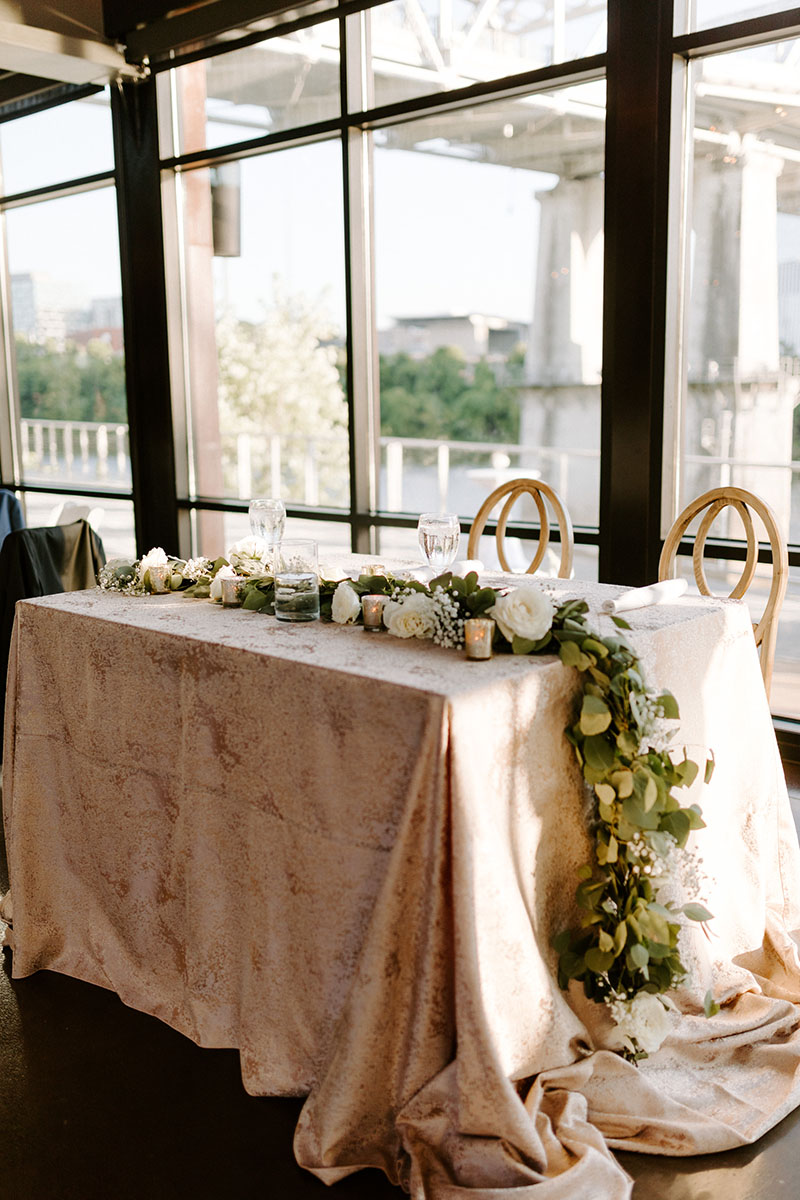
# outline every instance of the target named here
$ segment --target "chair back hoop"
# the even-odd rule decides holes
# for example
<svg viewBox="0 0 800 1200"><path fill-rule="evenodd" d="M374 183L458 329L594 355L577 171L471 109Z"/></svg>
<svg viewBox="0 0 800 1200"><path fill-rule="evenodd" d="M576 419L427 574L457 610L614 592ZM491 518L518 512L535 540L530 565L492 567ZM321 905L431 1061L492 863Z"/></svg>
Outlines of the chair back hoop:
<svg viewBox="0 0 800 1200"><path fill-rule="evenodd" d="M477 558L480 539L491 512L501 500L506 499L499 516L495 535L498 559L504 572L513 573L506 557L503 544L510 513L517 500L524 495L531 495L536 505L540 527L536 552L530 564L526 569L526 573L534 573L542 563L550 541L550 520L545 502L548 501L557 519L561 541L561 554L558 577L569 578L572 570L574 539L572 525L568 512L556 491L543 481L518 477L501 485L490 494L480 507L470 530L467 553L469 558Z"/></svg>
<svg viewBox="0 0 800 1200"><path fill-rule="evenodd" d="M659 581L673 576L678 546L689 525L698 514L707 509L698 528L692 555L694 577L701 594L711 596L702 562L706 539L715 519L724 508L731 507L741 516L747 540L746 558L740 579L729 594L731 598L742 598L752 582L758 561L758 543L750 509L759 516L767 532L772 552L772 581L766 606L760 620L753 625L756 644L761 647L761 660L766 688L769 693L777 630L777 621L788 584L788 552L773 510L759 497L743 488L723 487L708 491L691 502L678 517L667 535L659 562Z"/></svg>

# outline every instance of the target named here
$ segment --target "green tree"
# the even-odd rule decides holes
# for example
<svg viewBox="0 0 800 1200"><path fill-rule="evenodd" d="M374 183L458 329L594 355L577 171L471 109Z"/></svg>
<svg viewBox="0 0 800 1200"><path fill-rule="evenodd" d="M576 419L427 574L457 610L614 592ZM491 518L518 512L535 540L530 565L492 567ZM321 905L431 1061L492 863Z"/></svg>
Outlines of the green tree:
<svg viewBox="0 0 800 1200"><path fill-rule="evenodd" d="M519 407L515 387L498 385L494 371L484 360L470 366L454 348L440 347L424 359L415 359L404 352L382 356L380 362L381 430L385 436L432 438L443 440L517 442L519 433ZM506 364L506 371L512 377L521 373L522 353L515 353Z"/></svg>
<svg viewBox="0 0 800 1200"><path fill-rule="evenodd" d="M15 341L17 374L21 416L28 418L125 423L127 418L124 365L123 356L114 352L104 342L92 341L85 348L69 342L62 347L53 342L42 344L28 340L24 335L17 335Z"/></svg>
<svg viewBox="0 0 800 1200"><path fill-rule="evenodd" d="M320 486L320 498L323 503L346 503L348 484L348 411L337 365L337 350L331 339L331 331L317 305L302 298L280 295L259 322L247 322L227 313L217 324L219 414L229 473L234 469L236 454L231 435L250 434L256 486L267 486L269 475L269 434L281 435L282 480L288 497L303 499L306 454L309 441L313 441Z"/></svg>

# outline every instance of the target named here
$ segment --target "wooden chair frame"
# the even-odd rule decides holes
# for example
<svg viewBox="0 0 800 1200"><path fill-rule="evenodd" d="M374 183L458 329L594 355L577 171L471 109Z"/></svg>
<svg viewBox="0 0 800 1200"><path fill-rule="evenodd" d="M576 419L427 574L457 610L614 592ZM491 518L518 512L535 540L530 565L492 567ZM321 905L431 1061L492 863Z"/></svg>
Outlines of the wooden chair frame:
<svg viewBox="0 0 800 1200"><path fill-rule="evenodd" d="M788 551L773 510L756 495L744 489L733 487L721 487L704 493L689 504L678 517L667 535L659 562L659 580L674 577L678 546L692 520L706 508L695 539L692 557L694 578L701 595L712 596L703 567L703 554L708 533L717 517L727 506L739 513L744 526L747 543L747 554L740 579L729 594L730 598L742 598L753 581L758 560L758 543L751 513L751 508L763 522L771 545L773 574L771 587L763 616L753 625L756 644L759 648L762 673L768 697L770 692L777 634L778 619L788 584Z"/></svg>
<svg viewBox="0 0 800 1200"><path fill-rule="evenodd" d="M553 488L543 481L527 478L517 478L499 486L487 498L480 507L470 530L467 554L469 558L477 558L480 539L491 512L502 499L507 498L498 518L495 536L499 562L504 572L512 572L505 555L503 543L510 513L517 500L524 495L530 495L534 500L538 511L540 527L537 550L525 573L533 574L542 563L550 538L550 520L544 501L548 501L557 519L561 541L561 558L558 577L569 578L572 570L574 546L574 538L571 520L564 504Z"/></svg>

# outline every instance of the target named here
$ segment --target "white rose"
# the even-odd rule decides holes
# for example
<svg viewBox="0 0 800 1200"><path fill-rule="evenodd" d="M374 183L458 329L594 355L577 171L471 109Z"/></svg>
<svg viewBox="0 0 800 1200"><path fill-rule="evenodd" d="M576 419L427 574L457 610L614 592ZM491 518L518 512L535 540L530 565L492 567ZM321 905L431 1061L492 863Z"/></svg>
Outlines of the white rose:
<svg viewBox="0 0 800 1200"><path fill-rule="evenodd" d="M240 540L229 549L227 557L232 566L237 568L239 574L250 576L259 576L271 574L271 556L269 547L264 539L255 536L251 536Z"/></svg>
<svg viewBox="0 0 800 1200"><path fill-rule="evenodd" d="M141 558L138 568L138 578L140 581L144 580L146 572L153 566L158 565L166 565L168 561L165 551L160 546L152 549L145 555Z"/></svg>
<svg viewBox="0 0 800 1200"><path fill-rule="evenodd" d="M355 622L361 612L361 601L359 596L347 581L341 581L332 597L332 618L334 622L342 624Z"/></svg>
<svg viewBox="0 0 800 1200"><path fill-rule="evenodd" d="M383 613L384 624L392 635L403 638L431 638L434 631L433 611L434 607L432 598L420 592L415 592L399 601L388 600L384 606Z"/></svg>
<svg viewBox="0 0 800 1200"><path fill-rule="evenodd" d="M672 1015L655 993L639 992L632 1000L615 1002L610 1006L619 1034L637 1042L638 1046L648 1054L656 1052L672 1030Z"/></svg>
<svg viewBox="0 0 800 1200"><path fill-rule="evenodd" d="M222 580L225 578L233 578L237 576L237 573L232 566L222 566L218 571L211 582L210 587L210 599L217 601L221 601L222 597Z"/></svg>
<svg viewBox="0 0 800 1200"><path fill-rule="evenodd" d="M514 635L531 641L539 641L551 628L555 611L553 603L545 593L533 586L523 586L497 598L494 606L488 610L488 615L493 616L505 638L512 643Z"/></svg>

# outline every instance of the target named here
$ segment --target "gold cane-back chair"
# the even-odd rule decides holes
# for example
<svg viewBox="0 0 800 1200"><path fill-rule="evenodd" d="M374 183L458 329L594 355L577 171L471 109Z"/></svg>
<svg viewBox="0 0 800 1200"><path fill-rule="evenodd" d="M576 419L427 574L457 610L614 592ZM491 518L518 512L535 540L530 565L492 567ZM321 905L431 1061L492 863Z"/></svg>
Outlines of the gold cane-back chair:
<svg viewBox="0 0 800 1200"><path fill-rule="evenodd" d="M525 573L534 573L542 563L550 540L550 511L555 517L560 533L560 547L561 553L558 577L569 578L572 570L574 543L573 528L567 509L554 489L542 481L526 478L518 478L501 485L490 494L481 506L470 529L467 554L470 559L479 557L479 542L488 519L494 508L505 498L498 520L495 534L498 559L504 572L510 572L514 569L509 565L504 549L504 538L511 510L519 498L527 495L533 498L538 512L539 528L537 549Z"/></svg>
<svg viewBox="0 0 800 1200"><path fill-rule="evenodd" d="M788 552L772 509L756 495L744 489L733 487L723 487L708 491L690 503L678 517L667 535L659 562L659 581L674 576L678 546L691 522L706 509L696 533L692 557L694 577L699 591L706 596L712 595L703 569L703 555L706 539L715 520L725 508L732 507L739 515L744 527L747 543L747 553L741 576L729 595L732 599L744 597L755 575L759 549L752 513L759 517L768 535L772 554L772 581L766 606L760 620L754 624L755 640L760 652L761 669L768 697L770 691L777 633L778 619L788 583Z"/></svg>

